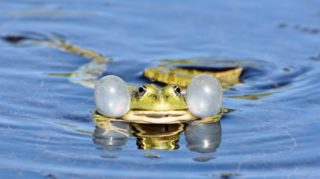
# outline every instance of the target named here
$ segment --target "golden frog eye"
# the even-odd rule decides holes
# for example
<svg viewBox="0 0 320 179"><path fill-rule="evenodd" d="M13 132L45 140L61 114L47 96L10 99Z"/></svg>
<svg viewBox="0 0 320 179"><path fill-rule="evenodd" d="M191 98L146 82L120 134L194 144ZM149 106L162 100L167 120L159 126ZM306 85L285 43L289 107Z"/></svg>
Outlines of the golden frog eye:
<svg viewBox="0 0 320 179"><path fill-rule="evenodd" d="M177 86L175 84L174 88L174 92L177 96L180 95L181 95L181 89Z"/></svg>
<svg viewBox="0 0 320 179"><path fill-rule="evenodd" d="M148 88L144 85L138 88L138 93L141 97L142 96L146 93L147 89Z"/></svg>

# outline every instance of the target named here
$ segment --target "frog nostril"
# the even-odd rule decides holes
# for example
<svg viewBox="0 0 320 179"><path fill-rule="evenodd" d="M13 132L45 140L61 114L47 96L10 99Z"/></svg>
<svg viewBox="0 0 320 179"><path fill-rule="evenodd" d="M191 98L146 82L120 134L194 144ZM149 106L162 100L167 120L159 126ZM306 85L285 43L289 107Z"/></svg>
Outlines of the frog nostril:
<svg viewBox="0 0 320 179"><path fill-rule="evenodd" d="M158 96L156 95L152 95L153 100L157 100L158 98Z"/></svg>

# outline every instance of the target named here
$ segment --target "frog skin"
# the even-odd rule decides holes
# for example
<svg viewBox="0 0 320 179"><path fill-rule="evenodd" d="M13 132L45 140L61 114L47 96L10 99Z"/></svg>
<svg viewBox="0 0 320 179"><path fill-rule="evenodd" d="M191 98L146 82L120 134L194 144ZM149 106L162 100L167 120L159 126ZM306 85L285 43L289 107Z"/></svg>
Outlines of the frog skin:
<svg viewBox="0 0 320 179"><path fill-rule="evenodd" d="M130 92L130 109L123 115L115 117L105 115L103 116L112 120L123 120L131 122L146 123L179 123L202 118L202 121L218 121L220 118L223 110L220 110L220 113L210 116L200 117L189 111L191 106L187 104L185 90L195 75L198 75L202 72L195 70L179 70L161 66L161 67L146 69L144 71L144 75L153 81L159 81L169 85L162 87L151 84L146 84L140 87L128 85L128 88ZM98 79L103 73L108 63L111 59L91 50L86 49L67 42L62 38L58 36L52 36L44 38L43 36L37 37L34 33L31 37L25 36L20 36L15 34L11 37L9 36L5 39L14 39L13 43L30 43L36 45L42 45L57 49L77 55L81 56L89 60L89 63L82 66L72 73L66 74L51 74L54 75L59 75L68 76L70 81L88 88L95 88ZM242 72L242 68L227 72L219 73L205 72L209 75L217 78L228 84L233 84L238 83L238 79L230 78L230 76L238 76Z"/></svg>

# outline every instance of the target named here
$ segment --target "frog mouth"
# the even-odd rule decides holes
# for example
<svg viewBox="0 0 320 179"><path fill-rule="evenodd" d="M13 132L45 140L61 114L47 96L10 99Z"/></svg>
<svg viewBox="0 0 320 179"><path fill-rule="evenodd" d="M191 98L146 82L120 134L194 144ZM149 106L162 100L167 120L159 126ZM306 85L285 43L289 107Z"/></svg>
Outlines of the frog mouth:
<svg viewBox="0 0 320 179"><path fill-rule="evenodd" d="M197 119L197 117L193 116L189 111L181 110L161 111L151 111L137 110L134 110L130 111L125 115L121 118L129 122L144 123L165 124L163 123L169 124L176 123L180 123L188 121Z"/></svg>

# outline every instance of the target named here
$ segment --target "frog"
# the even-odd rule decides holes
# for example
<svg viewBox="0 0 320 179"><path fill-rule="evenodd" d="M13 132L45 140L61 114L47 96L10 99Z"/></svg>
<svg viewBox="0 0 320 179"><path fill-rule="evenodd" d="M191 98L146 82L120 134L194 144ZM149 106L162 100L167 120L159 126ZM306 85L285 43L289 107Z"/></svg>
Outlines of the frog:
<svg viewBox="0 0 320 179"><path fill-rule="evenodd" d="M119 120L128 122L164 124L178 123L197 120L198 119L203 122L214 122L219 121L222 115L226 110L221 107L223 91L220 81L224 87L239 83L238 78L242 72L242 68L237 68L220 72L213 72L205 71L205 75L201 70L171 68L167 66L161 66L154 68L148 68L144 70L143 74L152 81L156 81L166 84L163 86L152 84L145 84L141 86L137 86L126 84L121 78L111 75L100 78L102 75L107 65L112 59L92 50L81 47L66 41L64 37L57 35L46 36L33 33L29 36L25 34L15 34L5 37L5 40L17 44L22 44L26 43L34 45L41 45L56 49L86 58L90 61L72 73L62 74L49 74L57 76L67 76L70 81L88 88L94 89L94 96L97 108L94 112L114 121ZM105 89L112 86L114 93ZM109 101L110 105L104 105ZM114 88L116 86L121 88Z"/></svg>
<svg viewBox="0 0 320 179"><path fill-rule="evenodd" d="M182 90L179 86L171 84L160 86L153 84L145 84L139 87L127 85L122 79L116 76L110 75L104 77L97 82L94 93L97 108L97 112L113 121L117 120L121 120L129 122L140 123L166 124L179 123L191 121L201 118L202 121L217 121L221 115L221 110L222 92L218 81L206 75L196 76L187 89ZM203 86L209 89L209 94L205 95L202 94L202 101L200 98L200 104L193 105L199 100L193 96L199 95L199 92L205 94L204 90L194 89L198 82L204 80L213 84ZM218 103L212 103L215 99ZM204 105L204 107L199 107L199 105ZM201 86L196 86L197 88L201 88ZM212 90L215 93L212 95Z"/></svg>

